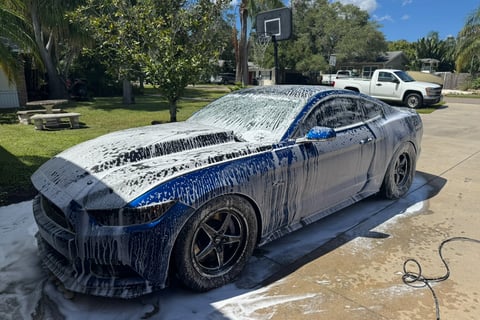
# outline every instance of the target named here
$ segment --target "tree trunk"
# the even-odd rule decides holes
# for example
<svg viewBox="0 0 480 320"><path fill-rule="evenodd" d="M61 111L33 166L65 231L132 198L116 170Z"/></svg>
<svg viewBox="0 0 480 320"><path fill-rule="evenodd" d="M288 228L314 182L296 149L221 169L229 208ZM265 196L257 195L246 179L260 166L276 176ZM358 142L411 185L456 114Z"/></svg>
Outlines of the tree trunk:
<svg viewBox="0 0 480 320"><path fill-rule="evenodd" d="M235 72L236 70L235 78L235 82L237 83L241 83L242 79L241 73L240 62L240 58L238 37L237 30L235 26L233 26L232 33L232 40L235 52Z"/></svg>
<svg viewBox="0 0 480 320"><path fill-rule="evenodd" d="M128 105L133 104L135 103L134 98L132 91L132 86L129 80L125 79L123 81L123 101L122 99L123 104Z"/></svg>
<svg viewBox="0 0 480 320"><path fill-rule="evenodd" d="M48 41L47 46L44 45L43 40L43 34L42 32L37 9L34 4L31 9L31 14L32 24L34 32L35 41L36 43L45 68L47 72L48 77L49 99L60 99L67 98L67 91L63 82L62 82L52 58L50 49L54 40L51 34Z"/></svg>
<svg viewBox="0 0 480 320"><path fill-rule="evenodd" d="M170 109L169 107L170 115L170 122L177 122L177 100L175 99L171 100L170 98L169 101Z"/></svg>
<svg viewBox="0 0 480 320"><path fill-rule="evenodd" d="M247 38L247 25L248 11L246 7L246 3L242 2L240 9L241 33L240 37L239 50L239 64L237 63L239 74L241 75L241 79L243 86L248 85L248 61Z"/></svg>

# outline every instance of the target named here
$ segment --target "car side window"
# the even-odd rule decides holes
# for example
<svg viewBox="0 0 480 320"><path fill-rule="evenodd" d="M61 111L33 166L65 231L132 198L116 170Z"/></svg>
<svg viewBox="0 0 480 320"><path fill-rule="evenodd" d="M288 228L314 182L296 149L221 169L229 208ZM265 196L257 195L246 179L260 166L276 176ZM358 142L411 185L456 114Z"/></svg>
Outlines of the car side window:
<svg viewBox="0 0 480 320"><path fill-rule="evenodd" d="M306 117L297 130L295 137L299 137L303 136L312 128L316 126L330 127L335 129L356 124L362 122L364 118L362 107L357 103L357 99L346 97L334 97L330 99L322 101L315 107L311 111Z"/></svg>
<svg viewBox="0 0 480 320"><path fill-rule="evenodd" d="M372 101L366 99L362 99L358 101L360 107L364 110L365 116L365 120L369 120L374 118L378 116L383 116L383 109L381 105Z"/></svg>
<svg viewBox="0 0 480 320"><path fill-rule="evenodd" d="M391 73L387 72L379 72L378 81L381 82L392 82L394 79L393 75Z"/></svg>
<svg viewBox="0 0 480 320"><path fill-rule="evenodd" d="M342 125L340 126L349 126L363 121L364 117L362 109L358 104L358 99L348 98L341 98L342 104L344 107L344 113L339 116L339 121Z"/></svg>

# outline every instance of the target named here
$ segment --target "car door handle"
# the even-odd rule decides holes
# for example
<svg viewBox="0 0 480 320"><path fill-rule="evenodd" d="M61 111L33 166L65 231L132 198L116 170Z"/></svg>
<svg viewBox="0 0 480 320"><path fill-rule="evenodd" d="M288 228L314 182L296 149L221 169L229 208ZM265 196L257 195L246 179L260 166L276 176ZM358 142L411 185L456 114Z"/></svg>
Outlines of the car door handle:
<svg viewBox="0 0 480 320"><path fill-rule="evenodd" d="M382 86L382 84L381 83L377 83L376 86Z"/></svg>
<svg viewBox="0 0 480 320"><path fill-rule="evenodd" d="M373 138L369 137L368 138L360 140L360 144L365 144L373 141Z"/></svg>

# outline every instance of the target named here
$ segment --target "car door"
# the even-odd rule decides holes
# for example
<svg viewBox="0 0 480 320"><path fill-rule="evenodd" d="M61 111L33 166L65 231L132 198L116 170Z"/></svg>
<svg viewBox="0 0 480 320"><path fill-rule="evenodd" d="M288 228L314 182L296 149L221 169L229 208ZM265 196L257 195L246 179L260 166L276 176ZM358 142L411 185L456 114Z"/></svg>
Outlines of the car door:
<svg viewBox="0 0 480 320"><path fill-rule="evenodd" d="M385 128L389 127L385 125L385 110L384 108L388 106L382 102L364 98L358 99L359 106L363 109L365 116L365 123L373 133L375 145L375 155L371 165L368 179L368 183L365 189L365 192L376 192L382 183L387 166L390 160L389 156L392 152L392 147L397 136Z"/></svg>
<svg viewBox="0 0 480 320"><path fill-rule="evenodd" d="M399 83L398 79L390 72L379 72L378 79L372 85L372 90L375 90L371 95L379 98L392 99L398 95Z"/></svg>
<svg viewBox="0 0 480 320"><path fill-rule="evenodd" d="M326 141L313 141L302 143L298 143L294 146L301 152L303 161L298 161L290 168L292 173L288 186L288 194L292 195L296 193L295 202L290 202L287 206L294 206L302 210L295 210L295 221L334 207L356 195L362 190L367 180L370 166L374 153L375 146L374 135L364 121L364 115L355 96L336 96L320 101L303 120L297 129L296 136L302 136L313 127L317 126L332 127L336 132L336 137ZM293 211L296 208L288 208Z"/></svg>

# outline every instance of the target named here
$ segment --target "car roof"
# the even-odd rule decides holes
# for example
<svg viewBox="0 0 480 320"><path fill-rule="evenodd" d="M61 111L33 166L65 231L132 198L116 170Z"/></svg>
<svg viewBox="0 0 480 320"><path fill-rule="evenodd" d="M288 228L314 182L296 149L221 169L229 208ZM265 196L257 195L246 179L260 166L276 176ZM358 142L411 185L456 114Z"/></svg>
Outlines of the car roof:
<svg viewBox="0 0 480 320"><path fill-rule="evenodd" d="M313 97L320 93L333 92L333 91L337 92L340 91L332 88L333 87L323 86L299 85L274 85L270 86L261 86L244 89L237 93L255 94L259 94L266 95L291 97L302 98L308 100Z"/></svg>

